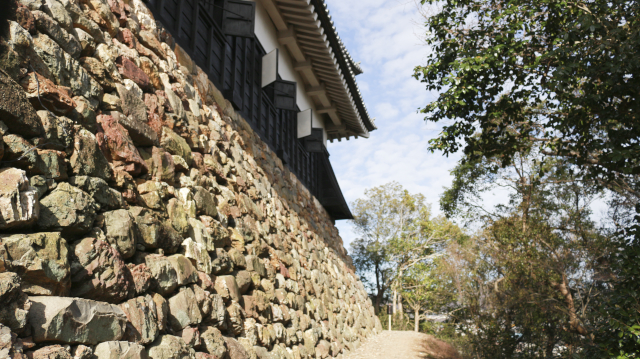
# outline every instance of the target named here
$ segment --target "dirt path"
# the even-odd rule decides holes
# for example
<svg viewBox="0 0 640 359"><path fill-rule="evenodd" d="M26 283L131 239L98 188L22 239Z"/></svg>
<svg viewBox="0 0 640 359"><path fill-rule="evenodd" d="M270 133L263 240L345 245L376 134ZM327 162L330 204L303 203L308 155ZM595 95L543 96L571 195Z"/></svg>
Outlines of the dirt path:
<svg viewBox="0 0 640 359"><path fill-rule="evenodd" d="M460 357L456 350L448 344L436 339L432 336L420 333L404 331L385 331L377 336L372 338L366 342L357 350L343 359L459 359Z"/></svg>

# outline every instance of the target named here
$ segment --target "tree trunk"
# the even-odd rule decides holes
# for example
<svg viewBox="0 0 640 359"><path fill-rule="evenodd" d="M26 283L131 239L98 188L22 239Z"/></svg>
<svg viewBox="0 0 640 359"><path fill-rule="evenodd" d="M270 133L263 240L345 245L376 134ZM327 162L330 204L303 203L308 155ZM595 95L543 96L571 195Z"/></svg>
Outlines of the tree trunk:
<svg viewBox="0 0 640 359"><path fill-rule="evenodd" d="M414 324L415 324L414 329L415 332L418 332L419 330L420 312L420 308L416 308L414 309L415 313Z"/></svg>
<svg viewBox="0 0 640 359"><path fill-rule="evenodd" d="M404 316L403 304L403 300L401 295L398 295L398 310L400 319L402 320Z"/></svg>
<svg viewBox="0 0 640 359"><path fill-rule="evenodd" d="M383 295L382 294L384 293L378 292L376 296L375 297L375 305L374 309L376 317L379 313Z"/></svg>
<svg viewBox="0 0 640 359"><path fill-rule="evenodd" d="M398 295L397 289L394 289L393 294L393 310L392 308L393 318L395 319L397 311Z"/></svg>
<svg viewBox="0 0 640 359"><path fill-rule="evenodd" d="M574 301L571 293L568 287L567 282L566 275L562 274L562 283L554 283L553 285L560 293L564 298L567 306L569 318L569 324L571 329L575 332L586 337L590 337L590 333L581 323L576 312Z"/></svg>

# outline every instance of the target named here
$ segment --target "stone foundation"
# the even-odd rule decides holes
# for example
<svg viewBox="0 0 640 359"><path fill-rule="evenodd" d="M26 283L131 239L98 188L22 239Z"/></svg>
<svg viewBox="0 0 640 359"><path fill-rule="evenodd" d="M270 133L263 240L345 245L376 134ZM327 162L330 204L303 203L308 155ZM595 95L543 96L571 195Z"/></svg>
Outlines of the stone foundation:
<svg viewBox="0 0 640 359"><path fill-rule="evenodd" d="M6 39L1 40L0 49L0 297L0 358L66 359L157 358L336 358L358 346L362 340L382 330L366 292L354 271L336 228L321 205L258 137L207 78L162 29L141 0L20 0Z"/></svg>

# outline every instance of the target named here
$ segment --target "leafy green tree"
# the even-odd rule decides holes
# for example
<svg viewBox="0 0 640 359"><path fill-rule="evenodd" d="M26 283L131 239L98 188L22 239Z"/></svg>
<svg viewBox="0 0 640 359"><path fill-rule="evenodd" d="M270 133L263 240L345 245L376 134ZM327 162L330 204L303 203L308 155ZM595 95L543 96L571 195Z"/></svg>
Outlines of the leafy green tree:
<svg viewBox="0 0 640 359"><path fill-rule="evenodd" d="M352 205L354 216L353 224L359 236L351 245L351 255L357 270L363 280L373 292L376 310L378 310L387 292L391 289L394 293L393 299L397 301L403 273L417 264L437 257L442 250L444 242L461 234L459 229L443 217L433 217L423 195L419 194L411 194L395 181L388 184L366 190L364 198L356 200Z"/></svg>
<svg viewBox="0 0 640 359"><path fill-rule="evenodd" d="M507 358L550 358L583 354L595 338L594 330L600 320L600 315L597 311L597 302L604 289L601 278L608 274L608 268L602 268L599 259L607 255L607 233L598 228L590 218L590 204L600 193L597 186L584 182L574 174L573 166L557 161L540 161L537 149L531 149L529 153L516 155L510 166L495 165L496 159L484 158L464 161L454 171L455 181L442 197L441 205L449 215L461 214L469 221L481 225L477 235L468 241L455 243L450 246L446 257L460 306L459 319L465 324L461 327L472 340L478 357ZM509 202L492 209L482 205L483 195L498 188L505 189L509 194ZM562 347L564 352L557 354Z"/></svg>
<svg viewBox="0 0 640 359"><path fill-rule="evenodd" d="M422 4L441 7L439 12L426 20L427 42L433 49L424 66L415 67L415 77L426 84L428 90L440 91L440 98L421 109L429 122L448 121L439 137L431 141L431 150L442 150L446 155L463 149L469 171L489 157L493 170L506 167L532 147L539 148L540 162L555 161L573 165L574 176L585 182L610 189L623 199L626 209L633 209L640 199L640 140L639 102L640 50L640 2L618 0L569 1L529 0L498 0L494 1L468 0L442 2L423 0ZM634 358L640 351L638 325L640 321L640 305L637 299L640 288L640 274L635 263L640 246L633 223L627 219L619 227L618 240L611 242L612 254L599 260L608 265L615 280L609 282L598 303L601 307L601 321L593 324L597 353L593 357ZM483 169L464 172L455 185L472 183ZM451 191L445 205L464 199Z"/></svg>
<svg viewBox="0 0 640 359"><path fill-rule="evenodd" d="M426 318L427 314L441 314L444 308L453 301L452 293L447 287L448 283L442 281L442 277L437 273L438 267L436 263L428 263L422 262L408 269L402 278L402 283L401 292L403 300L406 301L407 305L414 315L414 331L418 332L420 327L420 321Z"/></svg>
<svg viewBox="0 0 640 359"><path fill-rule="evenodd" d="M422 0L423 4L441 4L442 10L427 19L427 43L433 47L426 64L415 68L415 77L426 83L427 89L440 91L439 98L422 109L429 121L453 120L431 144L431 148L441 150L446 154L458 151L462 145L470 160L479 154L500 159L503 164L509 164L515 155L535 143L540 145L542 153L581 166L589 176L612 188L638 193L627 181L629 175L640 174L640 123L638 116L640 112L639 89L640 63L636 60L640 55L640 3L635 1L609 0L582 1L518 0L465 0L440 3L434 0Z"/></svg>

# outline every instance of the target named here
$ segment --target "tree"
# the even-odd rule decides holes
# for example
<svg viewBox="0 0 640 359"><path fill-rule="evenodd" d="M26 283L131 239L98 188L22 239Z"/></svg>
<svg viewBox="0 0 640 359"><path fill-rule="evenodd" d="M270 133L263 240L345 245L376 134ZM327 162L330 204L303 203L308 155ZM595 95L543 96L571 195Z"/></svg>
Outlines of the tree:
<svg viewBox="0 0 640 359"><path fill-rule="evenodd" d="M420 263L435 258L443 247L443 242L462 234L457 227L442 217L433 218L423 195L419 194L412 195L399 184L393 182L385 185L366 190L365 194L366 198L356 200L352 205L354 216L355 231L361 236L351 244L351 254L358 272L363 280L373 291L376 311L378 310L388 290L392 289L394 293L393 298L397 301L403 272Z"/></svg>
<svg viewBox="0 0 640 359"><path fill-rule="evenodd" d="M415 77L423 81L429 90L441 91L439 98L421 109L429 122L450 121L439 136L431 142L431 150L442 150L446 155L463 149L465 154L463 165L474 167L485 158L494 159L493 165L503 169L534 146L539 149L541 163L558 161L572 166L576 179L609 189L624 198L626 208L634 208L640 197L640 152L639 89L640 64L637 60L640 50L640 3L635 1L609 0L582 1L516 0L439 2L427 0L421 3L441 6L441 11L426 20L427 41L433 48L426 64L415 68ZM616 278L599 302L604 318L595 337L605 356L631 357L640 351L637 326L640 321L640 303L629 293L639 293L640 274L630 268L637 267L633 253L640 253L640 244L630 220L625 227L620 229L609 258L602 257Z"/></svg>
<svg viewBox="0 0 640 359"><path fill-rule="evenodd" d="M637 79L640 74L640 23L638 2L617 0L573 1L527 0L499 1L464 0L444 3L440 12L427 19L428 42L433 48L425 66L415 67L415 77L425 82L429 90L441 91L439 98L422 109L427 120L435 122L454 119L431 144L431 150L439 149L446 154L458 151L462 145L466 154L471 160L478 154L499 158L503 164L508 164L518 152L536 142L547 157L558 157L582 167L589 176L612 188L639 195L637 189L628 183L628 176L640 174L640 143L636 140L640 134L640 102L637 97L640 89ZM423 4L435 4L436 0L422 0Z"/></svg>
<svg viewBox="0 0 640 359"><path fill-rule="evenodd" d="M479 231L471 240L450 246L445 262L450 262L453 283L462 283L457 285L463 322L474 324L463 328L474 341L476 349L482 358L490 354L495 358L511 358L517 355L524 358L552 358L558 347L568 347L568 353L577 355L590 346L595 337L594 330L600 318L596 304L603 291L603 279L608 269L601 266L600 260L608 255L608 233L597 227L591 219L590 202L602 193L596 185L585 182L575 175L575 167L558 161L539 161L540 155L535 147L527 153L516 155L510 166L501 167L495 159L487 158L464 161L453 171L455 178L453 185L442 197L441 204L447 215L461 214L469 221L482 224ZM481 205L483 196L496 188L507 189L510 203L498 205L494 210Z"/></svg>
<svg viewBox="0 0 640 359"><path fill-rule="evenodd" d="M421 320L426 319L428 314L432 314L441 313L444 307L452 302L452 292L446 288L447 283L441 281L442 277L438 275L438 265L434 262L429 263L421 262L408 270L402 278L402 286L401 290L402 296L413 313L414 317L414 331L418 333Z"/></svg>

